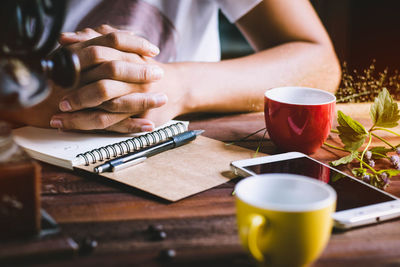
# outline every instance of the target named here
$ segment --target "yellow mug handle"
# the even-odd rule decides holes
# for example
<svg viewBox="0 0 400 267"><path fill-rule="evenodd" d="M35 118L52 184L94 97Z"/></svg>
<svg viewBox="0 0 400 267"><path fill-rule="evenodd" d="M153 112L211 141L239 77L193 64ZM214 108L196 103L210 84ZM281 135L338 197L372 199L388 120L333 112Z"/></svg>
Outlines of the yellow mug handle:
<svg viewBox="0 0 400 267"><path fill-rule="evenodd" d="M250 218L250 224L248 236L248 247L250 252L254 258L260 262L264 262L264 256L260 249L259 248L257 242L260 229L261 229L266 226L266 221L265 217L257 214L253 214Z"/></svg>

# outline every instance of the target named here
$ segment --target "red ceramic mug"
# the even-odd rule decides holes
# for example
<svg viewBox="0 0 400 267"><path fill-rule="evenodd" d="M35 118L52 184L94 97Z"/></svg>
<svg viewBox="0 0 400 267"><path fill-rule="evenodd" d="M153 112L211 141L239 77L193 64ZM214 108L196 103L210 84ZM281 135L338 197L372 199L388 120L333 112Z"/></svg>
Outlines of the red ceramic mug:
<svg viewBox="0 0 400 267"><path fill-rule="evenodd" d="M332 126L334 116L336 97L331 93L318 89L303 87L280 87L267 90L264 95L265 106L264 112L266 125L270 138L279 149L286 151L297 151L310 154L316 151L323 143L326 139Z"/></svg>

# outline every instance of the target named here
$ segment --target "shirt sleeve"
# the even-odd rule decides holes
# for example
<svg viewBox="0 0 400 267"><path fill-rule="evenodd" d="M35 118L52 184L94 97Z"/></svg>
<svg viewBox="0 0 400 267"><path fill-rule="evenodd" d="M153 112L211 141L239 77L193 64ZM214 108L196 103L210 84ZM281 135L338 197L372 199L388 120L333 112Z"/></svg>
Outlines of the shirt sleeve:
<svg viewBox="0 0 400 267"><path fill-rule="evenodd" d="M263 0L234 0L236 1L230 0L217 0L217 2L221 10L231 23L235 22L247 13L258 4Z"/></svg>

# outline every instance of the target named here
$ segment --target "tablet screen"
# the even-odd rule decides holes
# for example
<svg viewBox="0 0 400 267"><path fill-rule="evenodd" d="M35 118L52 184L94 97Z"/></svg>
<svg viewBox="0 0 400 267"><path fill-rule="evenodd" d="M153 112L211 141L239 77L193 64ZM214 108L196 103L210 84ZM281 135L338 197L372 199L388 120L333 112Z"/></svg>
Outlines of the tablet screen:
<svg viewBox="0 0 400 267"><path fill-rule="evenodd" d="M260 164L244 167L244 168L257 174L270 173L289 173L302 175L321 180L329 184L336 190L338 198L337 201L337 211L345 210L355 208L376 204L394 200L396 199L370 187L338 172L333 169L326 166L306 157L305 157L291 159Z"/></svg>

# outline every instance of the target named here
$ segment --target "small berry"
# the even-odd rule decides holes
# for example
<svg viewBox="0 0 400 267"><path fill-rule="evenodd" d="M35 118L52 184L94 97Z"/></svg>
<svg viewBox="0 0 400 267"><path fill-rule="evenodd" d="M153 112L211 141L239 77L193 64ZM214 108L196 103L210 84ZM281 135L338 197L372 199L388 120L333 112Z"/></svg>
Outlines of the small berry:
<svg viewBox="0 0 400 267"><path fill-rule="evenodd" d="M389 183L389 179L390 178L387 177L383 178L383 180L385 185Z"/></svg>
<svg viewBox="0 0 400 267"><path fill-rule="evenodd" d="M369 161L372 157L372 152L370 151L366 151L365 155L368 160L369 158Z"/></svg>
<svg viewBox="0 0 400 267"><path fill-rule="evenodd" d="M369 183L370 181L370 175L366 174L364 174L362 178L364 182Z"/></svg>
<svg viewBox="0 0 400 267"><path fill-rule="evenodd" d="M384 178L386 179L383 179L384 184L383 185L383 189L385 189L389 186L390 182L390 179L388 178Z"/></svg>
<svg viewBox="0 0 400 267"><path fill-rule="evenodd" d="M400 147L396 148L396 152L399 156L400 154Z"/></svg>
<svg viewBox="0 0 400 267"><path fill-rule="evenodd" d="M398 155L393 155L393 157L392 155L390 159L391 161L394 166L398 165L398 164L400 160Z"/></svg>
<svg viewBox="0 0 400 267"><path fill-rule="evenodd" d="M380 177L384 180L388 178L388 176L386 172L384 172L380 174Z"/></svg>
<svg viewBox="0 0 400 267"><path fill-rule="evenodd" d="M369 160L368 164L372 167L376 166L375 165L375 161L371 159L372 160Z"/></svg>

